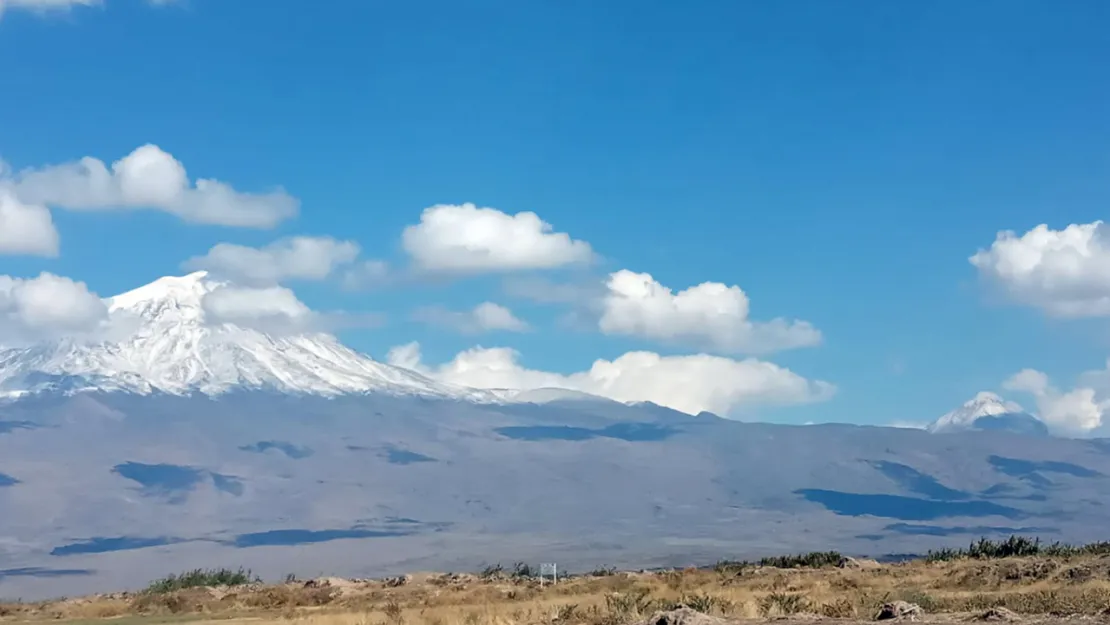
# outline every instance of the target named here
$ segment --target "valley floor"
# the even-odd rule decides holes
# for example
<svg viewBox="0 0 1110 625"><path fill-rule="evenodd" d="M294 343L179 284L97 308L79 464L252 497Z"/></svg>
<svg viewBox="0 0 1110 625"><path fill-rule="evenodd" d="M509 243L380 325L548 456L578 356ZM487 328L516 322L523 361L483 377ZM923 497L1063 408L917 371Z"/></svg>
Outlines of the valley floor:
<svg viewBox="0 0 1110 625"><path fill-rule="evenodd" d="M487 574L423 574L385 580L352 580L332 578L269 584L153 590L32 603L0 603L0 622L88 622L109 619L116 625L158 625L185 621L221 624L366 625L501 625L550 624L617 625L650 621L653 614L685 605L707 615L732 621L811 622L816 619L835 619L839 622L873 621L883 605L901 600L921 607L918 623L987 620L1042 622L1107 619L1110 614L1110 555L1010 558L987 560L962 558L949 561L890 564L851 560L814 569L722 564L714 569L632 573L601 571L542 586L533 578L494 571Z"/></svg>

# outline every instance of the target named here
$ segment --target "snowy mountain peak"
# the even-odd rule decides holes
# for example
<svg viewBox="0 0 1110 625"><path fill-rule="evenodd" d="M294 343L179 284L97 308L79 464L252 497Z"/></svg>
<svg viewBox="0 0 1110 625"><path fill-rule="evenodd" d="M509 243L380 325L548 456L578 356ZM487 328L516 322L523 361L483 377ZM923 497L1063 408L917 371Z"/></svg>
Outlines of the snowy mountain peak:
<svg viewBox="0 0 1110 625"><path fill-rule="evenodd" d="M990 392L981 392L958 408L940 417L928 427L929 432L939 433L972 430L1004 430L1021 433L1039 435L1048 435L1047 427L1037 418L1025 412L1019 404L1011 401L1006 401L997 394Z"/></svg>
<svg viewBox="0 0 1110 625"><path fill-rule="evenodd" d="M137 314L148 318L155 317L168 310L203 312L204 297L219 288L226 285L226 283L209 280L207 271L200 271L179 277L173 276L160 278L146 285L105 300L110 312L125 311Z"/></svg>
<svg viewBox="0 0 1110 625"><path fill-rule="evenodd" d="M161 278L149 284L104 300L109 313L111 332L94 339L60 339L17 348L0 349L0 396L16 396L44 392L118 391L145 394L154 392L215 395L238 390L266 390L295 394L333 395L374 392L483 400L492 399L486 392L442 384L411 370L380 363L342 345L334 336L321 333L285 334L276 335L230 323L208 323L205 318L205 298L230 284L210 279L205 271L182 276Z"/></svg>

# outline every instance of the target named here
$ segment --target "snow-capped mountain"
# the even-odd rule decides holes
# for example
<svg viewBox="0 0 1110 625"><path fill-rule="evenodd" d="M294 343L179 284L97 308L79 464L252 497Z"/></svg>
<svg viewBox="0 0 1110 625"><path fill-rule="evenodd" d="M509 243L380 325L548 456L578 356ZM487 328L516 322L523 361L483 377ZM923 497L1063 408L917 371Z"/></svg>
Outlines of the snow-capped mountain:
<svg viewBox="0 0 1110 625"><path fill-rule="evenodd" d="M113 328L111 339L85 340L61 339L19 348L0 349L0 395L15 396L43 391L77 392L86 390L121 391L143 394L158 392L180 395L195 393L218 395L232 390L259 389L319 395L378 392L470 399L488 399L486 392L444 385L413 371L380 363L342 345L335 337L325 333L271 334L229 323L215 323L206 319L205 297L229 284L210 278L205 271L184 276L162 278L142 287L104 300Z"/></svg>
<svg viewBox="0 0 1110 625"><path fill-rule="evenodd" d="M1026 412L1019 404L1004 400L999 396L990 392L981 392L960 407L940 417L927 428L930 432L939 433L978 430L1006 431L1023 434L1045 436L1049 434L1047 427L1041 420Z"/></svg>

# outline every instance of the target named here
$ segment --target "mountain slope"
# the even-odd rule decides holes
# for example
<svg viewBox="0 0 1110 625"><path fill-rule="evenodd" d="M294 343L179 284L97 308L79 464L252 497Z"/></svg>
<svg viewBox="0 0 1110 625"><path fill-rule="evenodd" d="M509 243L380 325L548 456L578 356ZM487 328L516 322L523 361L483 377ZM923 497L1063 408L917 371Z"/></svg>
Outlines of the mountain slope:
<svg viewBox="0 0 1110 625"><path fill-rule="evenodd" d="M995 393L981 392L958 408L940 417L927 428L930 432L941 433L974 430L1006 431L1014 433L1048 437L1049 433L1047 426L1016 403L1005 401Z"/></svg>
<svg viewBox="0 0 1110 625"><path fill-rule="evenodd" d="M321 333L274 335L228 323L209 322L204 298L230 285L209 278L204 271L181 277L166 277L134 290L105 300L116 336L95 342L64 339L0 351L0 393L11 396L46 391L76 392L85 390L122 391L143 394L160 392L178 395L194 393L217 395L233 390L264 390L322 395L373 392L476 399L488 398L484 392L443 385L413 371L379 363L342 345L334 336Z"/></svg>
<svg viewBox="0 0 1110 625"><path fill-rule="evenodd" d="M492 561L557 562L563 568L684 566L788 552L836 549L859 554L912 553L1020 532L1073 543L1097 540L1110 522L1110 509L1092 503L1110 500L1110 446L1100 441L980 433L945 436L909 429L840 425L790 426L668 414L650 403L630 406L587 401L489 404L384 394L322 396L242 392L215 397L125 393L60 395L45 393L0 405L0 522L0 572L0 596L40 597L137 587L171 572L226 563L251 568L264 576L336 574L363 577L427 570L478 570ZM69 577L51 571L86 571Z"/></svg>

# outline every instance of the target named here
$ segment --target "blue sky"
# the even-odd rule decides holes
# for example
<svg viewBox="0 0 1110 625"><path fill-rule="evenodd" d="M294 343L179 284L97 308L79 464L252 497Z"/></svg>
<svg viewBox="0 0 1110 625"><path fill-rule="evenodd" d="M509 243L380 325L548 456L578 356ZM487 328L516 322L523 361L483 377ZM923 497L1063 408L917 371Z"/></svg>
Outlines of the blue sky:
<svg viewBox="0 0 1110 625"><path fill-rule="evenodd" d="M1102 2L687 2L329 2L181 0L156 6L137 0L38 12L19 0L0 17L0 118L0 155L12 173L92 156L109 164L151 143L183 163L190 178L217 178L246 193L283 189L300 202L300 214L269 229L196 224L153 209L78 211L50 206L61 241L58 256L0 255L0 273L27 279L46 271L78 280L105 296L184 270L181 264L220 243L257 247L297 234L357 241L363 257L408 266L401 235L430 205L472 203L511 214L532 210L555 230L587 243L599 257L586 267L400 280L351 292L337 278L287 282L305 304L317 310L385 313L385 326L340 331L346 343L383 360L391 346L418 340L425 362L442 363L474 345L513 347L531 369L568 373L633 350L743 358L749 354L602 331L587 319L567 327L568 306L534 302L504 290L504 279L590 285L621 269L646 273L675 292L707 281L739 286L751 300L751 319L803 319L822 333L821 345L756 355L807 378L835 384L836 394L822 402L747 408L744 417L781 421L922 422L1028 368L1044 372L1063 396L1106 361L1110 339L1102 313L1056 314L1036 298L1053 292L990 288L968 257L991 246L1002 229L1022 235L1042 222L1055 231L1100 220L1110 202L1110 84L1104 79L1110 48L1105 32L1110 6ZM508 306L532 331L467 334L410 318L418 307L466 310L486 301ZM1082 290L1107 288L1095 254ZM1045 388L1013 397L1051 412Z"/></svg>

